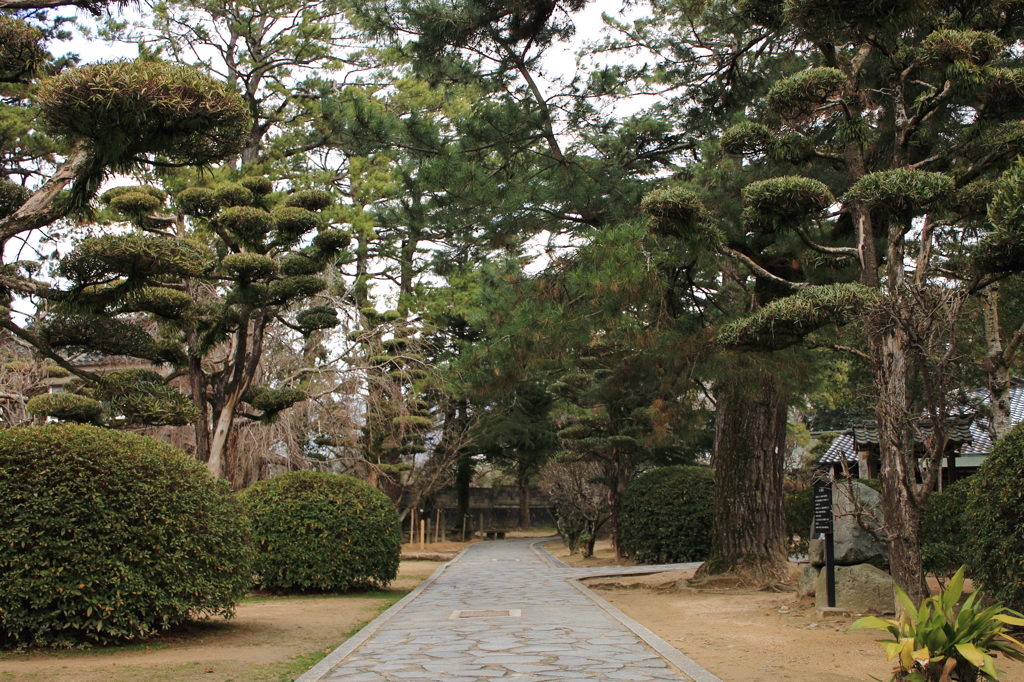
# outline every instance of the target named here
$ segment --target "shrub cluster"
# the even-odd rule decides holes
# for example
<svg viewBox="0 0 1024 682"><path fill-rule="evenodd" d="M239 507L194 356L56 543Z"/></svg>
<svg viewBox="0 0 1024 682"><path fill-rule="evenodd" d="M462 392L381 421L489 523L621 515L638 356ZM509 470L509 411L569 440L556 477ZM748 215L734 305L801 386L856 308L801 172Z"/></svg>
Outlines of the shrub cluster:
<svg viewBox="0 0 1024 682"><path fill-rule="evenodd" d="M923 568L926 572L933 573L940 579L950 579L962 565L968 563L964 540L964 513L967 508L971 479L963 479L940 493L934 493L929 496L922 510L922 515L920 536Z"/></svg>
<svg viewBox="0 0 1024 682"><path fill-rule="evenodd" d="M968 503L963 513L964 531L958 538L967 547L969 574L988 596L1017 611L1024 609L1024 424L1019 424L993 447L992 453L976 474L969 479Z"/></svg>
<svg viewBox="0 0 1024 682"><path fill-rule="evenodd" d="M224 482L212 480L202 463L155 439L86 425L63 424L0 430L0 584L0 646L67 646L108 643L147 636L196 617L231 614L235 605L251 586L251 551L241 507Z"/></svg>
<svg viewBox="0 0 1024 682"><path fill-rule="evenodd" d="M711 548L714 501L714 477L712 469L696 466L671 466L657 469L637 477L623 492L620 502L620 534L623 550L639 563L649 564L697 561L706 559Z"/></svg>
<svg viewBox="0 0 1024 682"><path fill-rule="evenodd" d="M399 518L394 506L385 495L365 482L347 476L311 471L296 471L260 482L239 494L251 522L253 538L258 547L255 569L257 586L274 591L336 591L354 588L387 585L397 574L401 545Z"/></svg>

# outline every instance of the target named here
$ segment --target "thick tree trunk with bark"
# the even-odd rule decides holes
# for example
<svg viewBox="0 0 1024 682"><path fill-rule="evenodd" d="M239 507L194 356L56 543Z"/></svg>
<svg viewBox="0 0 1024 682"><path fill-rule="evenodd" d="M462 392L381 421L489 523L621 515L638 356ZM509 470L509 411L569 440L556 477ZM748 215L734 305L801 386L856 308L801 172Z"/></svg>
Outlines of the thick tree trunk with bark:
<svg viewBox="0 0 1024 682"><path fill-rule="evenodd" d="M783 493L787 404L774 378L765 372L754 376L741 376L721 383L716 390L717 407L715 440L712 463L715 470L715 510L711 555L698 571L698 577L730 573L757 584L789 581L789 571L783 503Z"/></svg>
<svg viewBox="0 0 1024 682"><path fill-rule="evenodd" d="M876 414L880 448L880 476L883 487L883 504L892 577L917 604L927 594L920 550L920 530L921 510L918 502L913 432L908 421L909 410L906 380L907 374L907 358L906 337L899 329L891 328L872 344L876 387L878 392Z"/></svg>

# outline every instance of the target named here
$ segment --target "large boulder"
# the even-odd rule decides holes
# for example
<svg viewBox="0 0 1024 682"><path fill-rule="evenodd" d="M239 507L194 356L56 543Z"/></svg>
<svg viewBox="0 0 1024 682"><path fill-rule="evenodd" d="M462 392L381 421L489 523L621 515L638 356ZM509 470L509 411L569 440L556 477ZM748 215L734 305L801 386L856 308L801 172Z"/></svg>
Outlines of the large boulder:
<svg viewBox="0 0 1024 682"><path fill-rule="evenodd" d="M889 574L870 564L861 564L854 566L839 566L835 567L836 579L836 607L856 614L873 613L879 614L895 612L895 595L891 578ZM826 570L820 570L815 588L815 603L817 608L824 608L828 606L827 601Z"/></svg>
<svg viewBox="0 0 1024 682"><path fill-rule="evenodd" d="M863 527L875 529L884 523L881 494L859 482L835 482L833 490L834 535L835 562L837 566L849 566L866 563L878 566L887 566L889 560L887 546ZM809 543L809 558L811 565L820 567L825 565L823 540L812 539Z"/></svg>
<svg viewBox="0 0 1024 682"><path fill-rule="evenodd" d="M802 571L798 579L796 587L798 597L813 597L816 593L816 585L820 571L818 567L808 564Z"/></svg>

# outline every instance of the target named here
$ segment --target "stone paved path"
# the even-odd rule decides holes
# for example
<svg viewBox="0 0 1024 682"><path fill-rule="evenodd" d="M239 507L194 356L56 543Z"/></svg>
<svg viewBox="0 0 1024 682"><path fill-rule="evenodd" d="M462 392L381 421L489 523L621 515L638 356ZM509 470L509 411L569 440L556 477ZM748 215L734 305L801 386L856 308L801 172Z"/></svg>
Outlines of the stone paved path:
<svg viewBox="0 0 1024 682"><path fill-rule="evenodd" d="M566 581L566 571L549 562L542 561L530 547L531 539L475 543L416 598L319 680L355 682L476 682L494 680L581 682L608 680L642 682L691 679L670 666L635 634ZM451 617L458 611L519 610L519 617Z"/></svg>

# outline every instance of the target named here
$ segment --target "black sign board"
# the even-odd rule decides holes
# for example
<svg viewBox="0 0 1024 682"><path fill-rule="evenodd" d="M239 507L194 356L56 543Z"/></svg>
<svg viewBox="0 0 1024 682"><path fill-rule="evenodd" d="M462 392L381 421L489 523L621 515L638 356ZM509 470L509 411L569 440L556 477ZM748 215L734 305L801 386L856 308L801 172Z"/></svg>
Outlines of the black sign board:
<svg viewBox="0 0 1024 682"><path fill-rule="evenodd" d="M822 533L831 534L833 530L832 499L832 488L830 483L822 482L816 482L814 490L814 533L815 537Z"/></svg>

